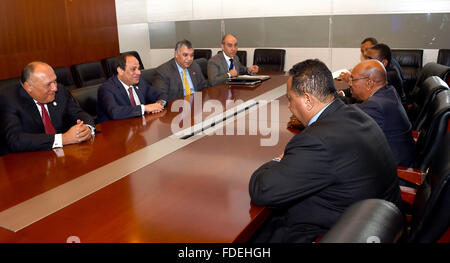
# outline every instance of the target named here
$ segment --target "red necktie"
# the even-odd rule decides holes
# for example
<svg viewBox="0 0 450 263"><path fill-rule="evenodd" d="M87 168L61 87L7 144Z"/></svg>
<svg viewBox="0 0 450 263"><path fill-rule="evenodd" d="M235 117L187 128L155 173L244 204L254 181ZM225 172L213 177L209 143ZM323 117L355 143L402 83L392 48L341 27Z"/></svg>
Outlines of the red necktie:
<svg viewBox="0 0 450 263"><path fill-rule="evenodd" d="M131 85L128 90L129 92L130 101L132 106L136 106L136 103L134 98L132 89L133 89Z"/></svg>
<svg viewBox="0 0 450 263"><path fill-rule="evenodd" d="M42 119L44 126L46 135L47 134L56 134L56 132L51 122L51 120L47 111L44 105L44 104L38 102L38 105L41 107L42 111Z"/></svg>

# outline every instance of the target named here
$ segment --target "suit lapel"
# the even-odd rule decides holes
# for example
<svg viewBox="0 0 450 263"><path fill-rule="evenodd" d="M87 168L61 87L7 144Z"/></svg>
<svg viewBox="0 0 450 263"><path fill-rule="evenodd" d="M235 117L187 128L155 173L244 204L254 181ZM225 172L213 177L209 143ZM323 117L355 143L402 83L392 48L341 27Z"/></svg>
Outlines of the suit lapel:
<svg viewBox="0 0 450 263"><path fill-rule="evenodd" d="M126 91L124 87L120 81L115 75L113 80L115 84L115 88L116 88L118 93L119 93L123 100L127 102L127 105L131 105L131 104L130 100L129 95Z"/></svg>
<svg viewBox="0 0 450 263"><path fill-rule="evenodd" d="M220 54L220 60L221 65L225 71L226 72L228 72L229 71L227 62L226 61L222 50L219 54Z"/></svg>
<svg viewBox="0 0 450 263"><path fill-rule="evenodd" d="M139 85L144 82L143 81L142 82L140 78L140 82L135 86L135 90L141 104L145 104L145 99L143 94L142 93L142 89L144 85L145 84Z"/></svg>
<svg viewBox="0 0 450 263"><path fill-rule="evenodd" d="M184 88L180 74L176 63L175 58L172 58L170 63L172 67L173 71L173 75L172 77L175 81L175 87L179 87L176 92L175 96L176 98L184 96Z"/></svg>
<svg viewBox="0 0 450 263"><path fill-rule="evenodd" d="M37 105L29 94L21 87L19 89L19 93L24 103L25 112L30 116L34 124L34 125L40 127L44 132L44 127L43 125L42 118L37 107L39 107Z"/></svg>

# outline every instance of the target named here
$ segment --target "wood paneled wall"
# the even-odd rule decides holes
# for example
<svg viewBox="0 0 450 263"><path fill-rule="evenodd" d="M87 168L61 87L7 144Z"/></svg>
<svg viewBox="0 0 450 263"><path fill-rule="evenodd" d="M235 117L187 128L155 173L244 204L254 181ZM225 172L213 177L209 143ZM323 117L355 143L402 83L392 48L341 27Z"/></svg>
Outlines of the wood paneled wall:
<svg viewBox="0 0 450 263"><path fill-rule="evenodd" d="M93 61L98 61L104 58L119 55L119 48L115 4L115 0L0 0L0 79L15 77L19 76L23 67L30 62L36 60L45 61L54 67L61 66L70 66L74 64Z"/></svg>

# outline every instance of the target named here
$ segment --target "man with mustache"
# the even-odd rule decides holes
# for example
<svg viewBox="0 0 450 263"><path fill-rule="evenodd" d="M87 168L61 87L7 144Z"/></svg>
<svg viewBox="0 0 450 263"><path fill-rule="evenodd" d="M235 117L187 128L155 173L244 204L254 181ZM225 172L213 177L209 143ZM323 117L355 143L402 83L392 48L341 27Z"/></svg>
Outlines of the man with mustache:
<svg viewBox="0 0 450 263"><path fill-rule="evenodd" d="M176 43L174 57L157 68L156 73L154 77L153 84L159 91L166 95L168 100L171 100L185 96L188 96L207 87L207 83L204 77L200 67L194 60L194 50L190 41L187 40L183 40Z"/></svg>
<svg viewBox="0 0 450 263"><path fill-rule="evenodd" d="M98 90L97 107L98 122L100 123L111 120L130 118L144 115L146 113L157 113L163 110L167 100L166 96L153 87L142 79L138 60L133 55L125 54L118 57L117 64L117 74L106 81Z"/></svg>

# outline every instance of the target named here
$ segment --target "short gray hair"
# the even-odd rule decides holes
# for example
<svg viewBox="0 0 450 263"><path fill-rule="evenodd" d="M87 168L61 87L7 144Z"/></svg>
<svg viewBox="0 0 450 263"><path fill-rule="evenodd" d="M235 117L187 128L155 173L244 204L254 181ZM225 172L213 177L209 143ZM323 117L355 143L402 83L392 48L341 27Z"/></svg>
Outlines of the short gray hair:
<svg viewBox="0 0 450 263"><path fill-rule="evenodd" d="M182 40L177 42L175 46L175 51L179 52L178 51L182 48L180 47L185 46L189 49L192 49L193 47L191 42L185 39Z"/></svg>

